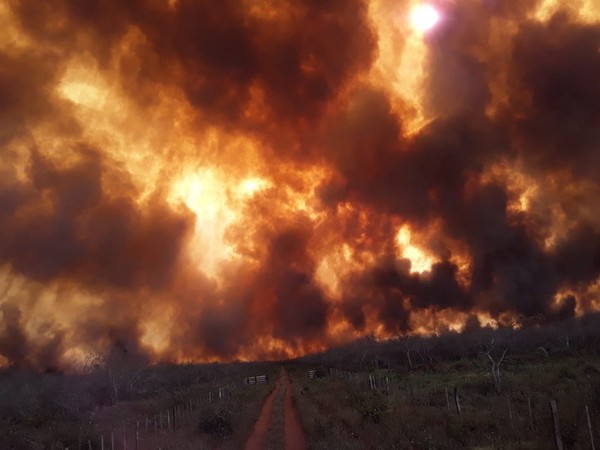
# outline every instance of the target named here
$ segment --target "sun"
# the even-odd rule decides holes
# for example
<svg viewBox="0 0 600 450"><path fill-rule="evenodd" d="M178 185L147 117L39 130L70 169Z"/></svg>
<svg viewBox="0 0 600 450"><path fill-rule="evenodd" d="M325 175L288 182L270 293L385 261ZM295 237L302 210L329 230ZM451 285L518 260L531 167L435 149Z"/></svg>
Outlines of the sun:
<svg viewBox="0 0 600 450"><path fill-rule="evenodd" d="M421 4L416 6L411 10L410 17L410 23L414 29L420 32L426 32L433 28L440 20L440 14L435 7L429 4Z"/></svg>

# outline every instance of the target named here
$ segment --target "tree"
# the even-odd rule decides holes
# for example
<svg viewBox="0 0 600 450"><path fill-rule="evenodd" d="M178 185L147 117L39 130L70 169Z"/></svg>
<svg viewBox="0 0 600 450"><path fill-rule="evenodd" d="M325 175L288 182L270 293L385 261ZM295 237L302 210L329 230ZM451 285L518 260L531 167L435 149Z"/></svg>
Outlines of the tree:
<svg viewBox="0 0 600 450"><path fill-rule="evenodd" d="M483 352L491 362L491 370L492 376L497 392L501 392L501 379L500 366L504 359L508 349L508 346L505 347L500 357L493 357L492 353L494 349L495 339L493 339L488 346L484 346Z"/></svg>

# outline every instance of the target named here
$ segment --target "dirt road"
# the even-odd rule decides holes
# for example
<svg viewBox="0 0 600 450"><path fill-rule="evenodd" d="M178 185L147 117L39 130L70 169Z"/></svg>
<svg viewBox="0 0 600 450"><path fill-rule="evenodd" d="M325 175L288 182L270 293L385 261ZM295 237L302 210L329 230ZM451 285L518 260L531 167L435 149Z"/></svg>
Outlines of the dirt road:
<svg viewBox="0 0 600 450"><path fill-rule="evenodd" d="M285 450L305 450L307 447L304 431L300 422L298 412L293 402L293 390L289 376L286 372L285 376L286 380L285 407Z"/></svg>
<svg viewBox="0 0 600 450"><path fill-rule="evenodd" d="M284 430L285 450L307 450L307 445L303 430L300 422L298 413L294 405L291 381L287 373L282 369L281 375L276 382L275 390L267 397L253 431L246 443L245 450L261 450L265 449L267 434L272 426L280 426L281 421L273 421L273 404L281 389L285 390L284 411Z"/></svg>

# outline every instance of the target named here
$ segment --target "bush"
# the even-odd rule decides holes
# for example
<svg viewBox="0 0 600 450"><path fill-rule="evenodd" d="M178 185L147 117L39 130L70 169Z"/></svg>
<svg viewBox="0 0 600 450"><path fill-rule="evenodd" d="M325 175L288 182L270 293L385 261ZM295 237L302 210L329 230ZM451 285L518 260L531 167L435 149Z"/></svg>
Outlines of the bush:
<svg viewBox="0 0 600 450"><path fill-rule="evenodd" d="M219 438L223 438L233 433L233 423L231 415L228 412L221 408L213 412L205 412L199 423L198 428L200 432Z"/></svg>

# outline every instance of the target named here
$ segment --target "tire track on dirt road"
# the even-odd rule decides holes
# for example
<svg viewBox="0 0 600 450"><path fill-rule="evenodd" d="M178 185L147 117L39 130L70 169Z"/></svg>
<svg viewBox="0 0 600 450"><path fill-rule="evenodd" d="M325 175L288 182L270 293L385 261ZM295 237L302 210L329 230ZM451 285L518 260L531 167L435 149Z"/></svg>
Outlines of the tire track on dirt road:
<svg viewBox="0 0 600 450"><path fill-rule="evenodd" d="M285 450L307 450L305 435L300 422L298 413L294 405L291 381L288 374L282 369L281 373L276 382L276 386L266 399L253 431L246 443L245 450L264 450L265 448L267 434L273 425L272 420L273 405L276 397L281 389L285 390L284 411L284 426Z"/></svg>
<svg viewBox="0 0 600 450"><path fill-rule="evenodd" d="M307 446L303 428L300 422L299 415L293 401L293 392L291 380L286 371L285 376L286 383L285 404L285 450L306 450Z"/></svg>
<svg viewBox="0 0 600 450"><path fill-rule="evenodd" d="M252 433L248 439L245 446L245 450L262 450L270 425L274 401L277 394L281 386L281 375L276 381L275 387L266 399Z"/></svg>

